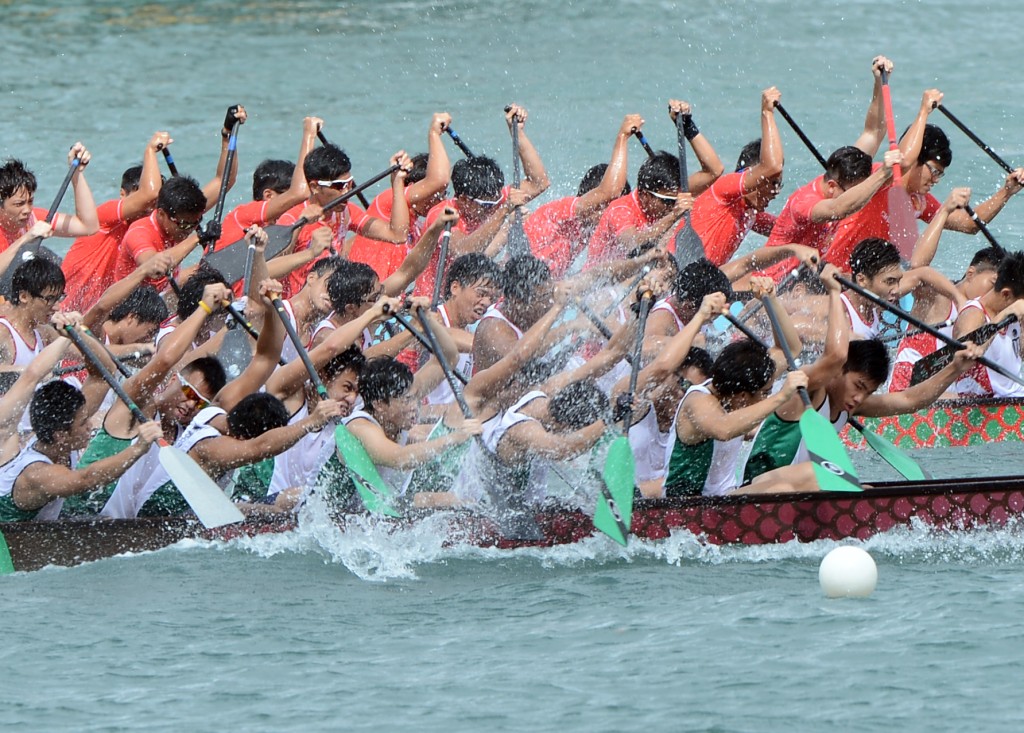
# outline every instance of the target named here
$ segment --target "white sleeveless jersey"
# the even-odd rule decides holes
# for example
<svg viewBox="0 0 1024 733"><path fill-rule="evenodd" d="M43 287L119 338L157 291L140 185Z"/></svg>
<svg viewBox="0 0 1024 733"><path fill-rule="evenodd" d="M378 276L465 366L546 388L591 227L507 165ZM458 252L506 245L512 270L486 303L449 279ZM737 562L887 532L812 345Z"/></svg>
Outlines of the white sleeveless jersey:
<svg viewBox="0 0 1024 733"><path fill-rule="evenodd" d="M500 458L496 458L494 462L499 472L507 474L503 483L508 482L513 472L525 468L529 471L526 486L500 486L497 490L508 489L523 490L522 496L527 503L540 503L548 496L547 482L548 468L547 461L534 457L529 462L528 467L521 466L511 467L501 462ZM523 408L535 399L548 397L544 392L534 390L527 393L502 414L482 435L482 440L487 449L497 456L499 446L502 439L512 427L522 423L537 420L520 412Z"/></svg>
<svg viewBox="0 0 1024 733"><path fill-rule="evenodd" d="M34 437L18 454L5 464L0 467L0 497L8 497L12 494L15 483L25 469L36 463L45 463L53 466L53 461L35 448L36 442ZM42 507L32 521L52 521L57 519L65 499L57 497L53 499Z"/></svg>
<svg viewBox="0 0 1024 733"><path fill-rule="evenodd" d="M315 327L311 335L309 344L312 345L320 333L326 331L333 331L338 328L331 319L333 313L326 318L320 321ZM362 336L362 341L360 347L363 351L368 350L373 344L373 336L368 329L363 329Z"/></svg>
<svg viewBox="0 0 1024 733"><path fill-rule="evenodd" d="M673 430L663 432L659 428L656 411L652 405L645 415L630 427L628 439L633 452L635 464L635 479L639 482L662 478L666 475L667 466L666 457L672 443Z"/></svg>
<svg viewBox="0 0 1024 733"><path fill-rule="evenodd" d="M652 314L656 312L666 312L670 314L675 324L678 331L682 331L686 324L681 319L676 311L668 301L668 297L658 301L651 309L650 313Z"/></svg>
<svg viewBox="0 0 1024 733"><path fill-rule="evenodd" d="M728 441L713 440L713 455L710 468L705 481L702 494L706 496L720 496L727 495L741 483L739 470L741 462L744 436L740 435ZM681 410L686 399L693 393L711 394L709 386L711 379L699 385L693 385L687 390L676 412L671 431L672 439L666 449L664 465L669 466L671 456L677 440L676 425Z"/></svg>
<svg viewBox="0 0 1024 733"><path fill-rule="evenodd" d="M0 325L7 329L12 339L14 345L13 366L28 366L37 355L42 351L43 344L39 331L34 329L32 333L34 344L30 345L22 336L10 321L4 317L0 317Z"/></svg>
<svg viewBox="0 0 1024 733"><path fill-rule="evenodd" d="M844 292L840 298L846 310L851 326L851 336L855 339L868 339L875 338L879 333L882 327L882 323L876 310L872 310L874 317L872 323L867 323L863 320L858 311L850 301Z"/></svg>
<svg viewBox="0 0 1024 733"><path fill-rule="evenodd" d="M1024 397L1024 387L991 370L978 362L972 369L962 375L953 386L960 396L995 397L999 398ZM1022 369L1021 344L1021 322L1015 322L994 336L985 354L987 359L1002 367L1012 374L1019 375ZM979 299L975 299L967 302L960 313L964 313L971 309L978 309L984 314L986 324L992 321Z"/></svg>
<svg viewBox="0 0 1024 733"><path fill-rule="evenodd" d="M488 319L495 319L505 323L512 328L516 335L517 339L521 339L524 334L522 330L508 319L495 304L490 306L480 320L480 323Z"/></svg>
<svg viewBox="0 0 1024 733"><path fill-rule="evenodd" d="M441 404L448 404L455 401L455 396L445 378L426 398L427 403L432 405ZM473 364L473 358L472 353L460 353L454 369L467 377L472 374ZM447 313L445 305L441 304L438 308L438 312L441 317L445 327L451 328L451 320Z"/></svg>
<svg viewBox="0 0 1024 733"><path fill-rule="evenodd" d="M320 470L336 449L334 437L336 423L332 421L321 430L304 435L295 445L274 457L274 467L267 495L268 499L287 489L298 487L305 489L312 484ZM309 416L308 403L304 403L289 420L289 426Z"/></svg>
<svg viewBox="0 0 1024 733"><path fill-rule="evenodd" d="M129 482L124 480L128 474L122 477L101 513L104 516L115 518L135 518L142 507L155 491L171 480L168 474L159 461L159 446L154 444L143 459L150 470L149 475L139 476L132 476L143 480ZM200 411L175 441L175 447L186 453L202 440L221 436L221 432L208 423L218 416L227 414L221 407L209 406ZM232 471L213 479L223 490L230 487ZM151 461L151 456L157 460Z"/></svg>

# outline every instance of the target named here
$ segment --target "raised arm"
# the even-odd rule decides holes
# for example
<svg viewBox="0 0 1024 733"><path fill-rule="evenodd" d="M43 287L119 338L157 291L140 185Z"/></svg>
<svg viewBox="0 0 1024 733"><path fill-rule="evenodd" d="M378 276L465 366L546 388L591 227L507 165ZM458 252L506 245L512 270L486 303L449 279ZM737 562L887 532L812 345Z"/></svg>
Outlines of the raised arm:
<svg viewBox="0 0 1024 733"><path fill-rule="evenodd" d="M710 142L698 129L692 118L691 106L688 102L679 100L669 100L669 114L674 124L678 115L683 114L685 122L684 127L684 133L700 164L701 169L689 175L687 183L688 189L693 196L697 196L711 186L724 172L724 166Z"/></svg>
<svg viewBox="0 0 1024 733"><path fill-rule="evenodd" d="M263 322L252 360L237 378L227 383L214 398L213 403L229 411L245 397L259 391L277 367L281 354L285 330L270 301L271 293L281 293L282 287L278 281L268 279L262 282L259 287L264 313Z"/></svg>
<svg viewBox="0 0 1024 733"><path fill-rule="evenodd" d="M378 426L364 419L350 421L347 426L363 445L376 466L410 470L422 464L451 447L463 443L481 432L480 422L476 420L465 420L462 426L443 436L422 442L401 445L390 440Z"/></svg>
<svg viewBox="0 0 1024 733"><path fill-rule="evenodd" d="M428 131L428 156L425 177L407 187L406 191L409 204L414 205L428 201L438 194L446 190L450 179L450 162L442 138L444 132L451 123L451 115L443 112L433 114Z"/></svg>
<svg viewBox="0 0 1024 733"><path fill-rule="evenodd" d="M390 158L390 165L400 165L401 167L391 174L391 180L393 197L391 213L389 223L375 217L370 217L364 225L360 233L367 238L402 244L407 243L409 227L409 210L405 195L405 180L412 166L411 159L404 151L400 151Z"/></svg>
<svg viewBox="0 0 1024 733"><path fill-rule="evenodd" d="M842 219L862 209L879 190L891 180L893 167L901 164L902 155L898 149L885 152L882 166L870 174L868 178L861 182L848 188L835 198L827 198L817 202L811 210L811 220L816 223Z"/></svg>
<svg viewBox="0 0 1024 733"><path fill-rule="evenodd" d="M775 185L772 179L782 174L784 163L783 147L774 112L776 103L781 99L781 94L775 86L762 91L761 100L761 139L759 161L745 171L743 179L743 191L751 191Z"/></svg>
<svg viewBox="0 0 1024 733"><path fill-rule="evenodd" d="M458 219L458 213L453 209L446 208L423 234L420 239L409 252L398 269L382 283L386 296L397 296L404 292L408 285L416 279L427 266L438 244L440 236L445 224L450 221L454 224ZM444 263L438 263L438 268L442 267Z"/></svg>
<svg viewBox="0 0 1024 733"><path fill-rule="evenodd" d="M936 253L938 244L943 230L946 226L949 215L958 209L965 207L970 201L971 188L961 187L952 190L940 209L936 213L916 243L913 250L910 263L911 269L930 265Z"/></svg>
<svg viewBox="0 0 1024 733"><path fill-rule="evenodd" d="M159 166L158 153L173 142L168 132L158 130L151 138L145 147L141 173L138 188L125 196L121 203L121 215L124 220L130 222L147 215L155 205L162 183L161 173Z"/></svg>
<svg viewBox="0 0 1024 733"><path fill-rule="evenodd" d="M535 198L548 189L550 182L541 159L525 131L525 126L528 115L526 109L513 103L506 113L506 121L511 132L514 118L518 126L518 134L520 157L522 163L524 176L520 189L525 196L524 203Z"/></svg>
<svg viewBox="0 0 1024 733"><path fill-rule="evenodd" d="M94 199L85 177L85 169L91 159L91 155L81 142L76 142L69 152L68 157L69 166L76 157L81 161L71 177L71 185L74 191L75 207L76 212L74 216L57 215L53 223L55 234L66 237L78 237L90 235L98 231L99 223Z"/></svg>
<svg viewBox="0 0 1024 733"><path fill-rule="evenodd" d="M222 147L215 176L202 189L207 202L205 212L214 208L218 200L225 171L228 149L230 130L223 127L221 132L222 140ZM235 154L231 170L227 172L228 178L227 187L229 191L236 183L239 156ZM238 104L234 115L235 119L244 124L247 117L245 108Z"/></svg>
<svg viewBox="0 0 1024 733"><path fill-rule="evenodd" d="M155 254L123 279L115 282L105 290L101 297L83 316L83 322L86 327L98 333L100 328L108 318L111 311L129 296L148 279L157 279L165 276L171 268L171 257L166 252Z"/></svg>
<svg viewBox="0 0 1024 733"><path fill-rule="evenodd" d="M863 130L861 134L853 145L865 152L873 158L887 135L881 81L881 69L885 69L887 73L891 75L894 67L893 63L887 58L883 56L877 56L872 61L871 67L873 78L873 91L866 115Z"/></svg>
<svg viewBox="0 0 1024 733"><path fill-rule="evenodd" d="M70 344L68 338L58 338L46 347L22 370L19 377L5 394L0 399L0 443L11 435L16 433L18 424L29 405L39 383L50 376L53 369L62 359ZM59 313L54 315L54 322L62 334L64 325L73 323L81 318L78 314L70 313L65 314Z"/></svg>
<svg viewBox="0 0 1024 733"><path fill-rule="evenodd" d="M628 168L628 149L630 140L634 132L641 130L644 123L643 118L637 114L628 114L624 118L616 136L608 166L598 186L577 199L574 206L574 214L583 221L596 222L606 204L620 196L627 180Z"/></svg>

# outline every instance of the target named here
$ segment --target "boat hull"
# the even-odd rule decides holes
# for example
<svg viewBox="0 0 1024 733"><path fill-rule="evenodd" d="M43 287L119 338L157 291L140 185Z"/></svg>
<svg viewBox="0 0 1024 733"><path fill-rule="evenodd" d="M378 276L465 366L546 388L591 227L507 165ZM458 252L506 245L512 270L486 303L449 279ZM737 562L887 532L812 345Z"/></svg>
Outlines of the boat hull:
<svg viewBox="0 0 1024 733"><path fill-rule="evenodd" d="M880 418L866 418L862 420L867 427L903 449L970 446L994 442L1015 441L1024 442L1024 400L1019 399L985 400L941 400L927 409L905 415ZM864 448L867 444L857 431L847 426L840 435L849 447Z"/></svg>
<svg viewBox="0 0 1024 733"><path fill-rule="evenodd" d="M1001 526L1024 513L1024 478L1020 477L882 483L863 493L819 493L650 500L637 501L632 522L632 535L645 540L660 540L678 531L689 531L703 542L716 545L754 545L823 540L866 539L878 533L917 522L942 530L967 530L982 526ZM195 519L177 518L11 523L0 526L16 571L34 570L49 565L69 566L125 553L158 549L183 539L227 540L238 537L290 531L297 526L292 516L250 518L246 523L206 530ZM481 514L465 511L445 511L448 544L467 544L504 549L551 546L579 541L595 534L590 516L578 510L553 509L537 512L536 517L545 537L538 541L502 536L496 524ZM382 520L398 527L417 521L415 516L402 520Z"/></svg>

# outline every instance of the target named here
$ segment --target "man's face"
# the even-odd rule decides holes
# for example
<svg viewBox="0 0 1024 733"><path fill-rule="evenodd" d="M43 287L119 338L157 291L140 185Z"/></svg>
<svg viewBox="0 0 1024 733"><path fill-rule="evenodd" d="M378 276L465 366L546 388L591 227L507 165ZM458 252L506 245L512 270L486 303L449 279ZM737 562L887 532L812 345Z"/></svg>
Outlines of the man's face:
<svg viewBox="0 0 1024 733"><path fill-rule="evenodd" d="M307 278L306 285L310 290L309 297L310 302L314 310L320 315L325 315L331 311L332 307L327 288L327 281L331 273L330 270L320 274L311 271Z"/></svg>
<svg viewBox="0 0 1024 733"><path fill-rule="evenodd" d="M202 213L192 213L184 212L172 215L163 209L156 209L157 222L167 237L176 243L182 242L198 228L202 217Z"/></svg>
<svg viewBox="0 0 1024 733"><path fill-rule="evenodd" d="M479 320L487 310L497 299L497 286L491 279L481 279L465 286L456 281L451 284L451 296L450 301L454 310L462 314L473 315L468 320L473 321Z"/></svg>
<svg viewBox="0 0 1024 733"><path fill-rule="evenodd" d="M88 444L91 438L91 431L89 423L89 417L86 410L86 406L84 404L76 413L70 430L68 434L68 447L71 451L84 449Z"/></svg>
<svg viewBox="0 0 1024 733"><path fill-rule="evenodd" d="M196 370L176 374L166 383L164 387L155 397L155 403L161 414L168 416L180 425L187 425L201 409L207 406L211 397L210 388L200 372Z"/></svg>
<svg viewBox="0 0 1024 733"><path fill-rule="evenodd" d="M757 211L762 211L766 210L768 206L779 194L783 188L783 176L780 172L778 175L770 177L765 186L759 186L744 197L750 207Z"/></svg>
<svg viewBox="0 0 1024 733"><path fill-rule="evenodd" d="M354 179L350 172L346 172L328 180L309 181L310 195L310 202L322 206L330 202L354 188Z"/></svg>
<svg viewBox="0 0 1024 733"><path fill-rule="evenodd" d="M910 192L919 193L929 193L933 187L941 180L945 173L945 166L933 160L931 160L915 165L907 174L908 182L907 187Z"/></svg>
<svg viewBox="0 0 1024 733"><path fill-rule="evenodd" d="M988 269L980 271L975 270L974 266L969 267L965 276L965 294L968 299L973 299L981 297L993 289L997 276L997 271L994 269Z"/></svg>
<svg viewBox="0 0 1024 733"><path fill-rule="evenodd" d="M660 219L667 215L674 207L678 193L676 190L665 189L663 190L654 191L640 190L638 196L638 201L640 206L647 218L653 220Z"/></svg>
<svg viewBox="0 0 1024 733"><path fill-rule="evenodd" d="M153 343L159 330L160 323L151 323L140 321L134 314L128 316L120 322L121 330L122 343L128 344L135 343Z"/></svg>
<svg viewBox="0 0 1024 733"><path fill-rule="evenodd" d="M374 405L374 411L381 422L389 423L401 431L409 430L415 425L419 417L419 405L410 388L404 394L386 401L379 402Z"/></svg>
<svg viewBox="0 0 1024 733"><path fill-rule="evenodd" d="M5 228L13 229L26 227L31 216L34 203L34 194L29 192L25 187L19 187L12 195L5 199L0 207L0 217Z"/></svg>
<svg viewBox="0 0 1024 733"><path fill-rule="evenodd" d="M857 276L858 284L880 297L892 303L899 302L899 286L903 273L902 267L898 265L893 265L884 269L871 278L867 278L862 275Z"/></svg>
<svg viewBox="0 0 1024 733"><path fill-rule="evenodd" d="M358 397L358 373L352 369L346 369L325 385L330 398L340 403L342 417L348 417L351 413Z"/></svg>
<svg viewBox="0 0 1024 733"><path fill-rule="evenodd" d="M23 289L19 295L19 302L18 307L26 313L30 322L35 325L40 325L48 322L56 311L59 304L65 297L63 290L55 288L46 288L41 295L32 295Z"/></svg>
<svg viewBox="0 0 1024 733"><path fill-rule="evenodd" d="M827 390L831 405L839 405L843 409L852 414L863 401L877 390L880 385L861 372L855 371L848 371L841 374L833 379L830 383Z"/></svg>

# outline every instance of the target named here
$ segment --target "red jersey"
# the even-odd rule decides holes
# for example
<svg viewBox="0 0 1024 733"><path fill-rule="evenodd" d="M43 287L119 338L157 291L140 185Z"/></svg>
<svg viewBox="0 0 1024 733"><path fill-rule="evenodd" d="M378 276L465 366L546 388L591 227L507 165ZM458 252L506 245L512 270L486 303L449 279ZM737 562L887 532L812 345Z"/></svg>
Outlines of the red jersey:
<svg viewBox="0 0 1024 733"><path fill-rule="evenodd" d="M147 252L159 253L174 246L178 243L169 235L164 232L157 222L155 212L149 216L135 221L129 226L120 243L114 269L114 280L119 280L127 276L137 268L139 256ZM156 280L148 282L161 290L167 285L166 277L162 277Z"/></svg>
<svg viewBox="0 0 1024 733"><path fill-rule="evenodd" d="M532 252L535 256L548 264L555 279L561 279L584 244L585 234L582 228L582 223L576 214L575 207L578 197L570 196L553 201L540 207L525 219L524 228Z"/></svg>
<svg viewBox="0 0 1024 733"><path fill-rule="evenodd" d="M814 222L811 218L811 211L816 204L825 199L822 189L823 174L797 190L790 196L777 219L766 246L780 246L792 243L815 247L820 254L827 250L839 222L834 221ZM790 257L760 273L771 277L777 283L798 265L798 259Z"/></svg>
<svg viewBox="0 0 1024 733"><path fill-rule="evenodd" d="M720 267L731 259L748 233L752 230L767 236L772 232L775 222L774 215L751 208L744 197L748 193L743 184L745 171L723 175L694 200L691 216L692 226L703 243L706 256L716 267Z"/></svg>
<svg viewBox="0 0 1024 733"><path fill-rule="evenodd" d="M240 205L223 217L221 227L221 236L214 245L214 251L218 251L231 244L242 240L247 229L253 225L264 226L270 223L266 217L267 209L270 202L266 200L257 200Z"/></svg>
<svg viewBox="0 0 1024 733"><path fill-rule="evenodd" d="M639 233L649 228L657 221L648 218L639 205L637 190L612 201L603 213L589 242L586 267L589 268L606 261L624 258L628 252L619 241L619 237L625 231L634 227Z"/></svg>
<svg viewBox="0 0 1024 733"><path fill-rule="evenodd" d="M39 221L44 221L48 213L47 209L34 207L28 221L25 226L10 234L0 227L0 252L4 251L15 241L26 233L33 225ZM60 217L64 216L58 212L55 216L53 224L54 228L58 226Z"/></svg>
<svg viewBox="0 0 1024 733"><path fill-rule="evenodd" d="M437 276L438 262L440 255L440 247L434 249L428 265L417 279L414 291L415 295L428 296L432 295L434 283ZM458 212L459 208L455 197L443 201L431 208L426 217L424 230L428 229L443 213L445 208L452 208ZM453 227L453 231L458 231L466 235L472 234L482 225L483 221L470 226L461 215ZM505 186L502 190L499 203L494 206L495 211L505 203L510 187ZM453 257L449 252L449 261L445 266L445 272Z"/></svg>
<svg viewBox="0 0 1024 733"><path fill-rule="evenodd" d="M319 259L330 255L330 251L340 252L348 231L359 233L371 218L367 213L349 200L343 208L330 211L322 220L306 225L301 229L293 252L300 252L308 249L313 232L322 227L328 227L332 233L332 242L329 251L324 253ZM289 296L299 292L304 285L307 276L316 261L307 264L289 273L285 282ZM298 221L309 202L301 202L280 216L276 224L283 225L291 225Z"/></svg>
<svg viewBox="0 0 1024 733"><path fill-rule="evenodd" d="M120 244L131 224L123 218L123 199L119 198L104 203L97 207L99 229L95 234L78 238L71 246L61 265L65 276L67 297L62 306L66 310L85 312L97 302L107 288L115 282L115 272Z"/></svg>
<svg viewBox="0 0 1024 733"><path fill-rule="evenodd" d="M374 270L382 281L398 270L414 243L423 235L422 219L418 217L408 202L410 188L406 188L405 192L409 215L409 235L406 243L401 244L373 239L357 234L353 239L348 256L350 260L369 264ZM393 206L393 189L389 187L374 198L365 214L381 219L386 222L390 222Z"/></svg>

